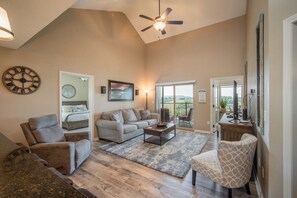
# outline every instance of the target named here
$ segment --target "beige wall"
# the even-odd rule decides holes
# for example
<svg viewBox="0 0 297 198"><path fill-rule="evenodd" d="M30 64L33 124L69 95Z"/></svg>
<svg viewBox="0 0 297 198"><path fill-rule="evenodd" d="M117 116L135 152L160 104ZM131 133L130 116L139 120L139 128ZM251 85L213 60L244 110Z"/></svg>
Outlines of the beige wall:
<svg viewBox="0 0 297 198"><path fill-rule="evenodd" d="M228 76L234 76L243 75L245 62L245 34L246 30L245 20L245 16L237 18L186 33L173 37L149 44L146 47L147 52L146 57L147 80L149 89L154 89L155 82L171 82L193 80L197 81L194 91L194 114L195 128L201 130L210 130L210 125L206 124L210 119L210 78ZM198 104L198 89L206 89L207 102L204 104ZM154 91L149 96L149 107L154 110Z"/></svg>
<svg viewBox="0 0 297 198"><path fill-rule="evenodd" d="M253 89L257 90L257 73L256 40L256 29L259 20L259 16L262 12L264 15L264 73L264 96L265 102L264 108L266 112L268 110L269 88L268 90L269 83L268 79L269 75L268 42L268 31L266 31L268 28L268 0L249 0L247 6L247 31L246 38L247 46L246 53L247 51L248 73L248 90ZM264 197L268 197L269 165L269 152L268 148L269 142L269 126L267 121L265 121L265 127L264 135L257 133L258 142L257 149L257 173ZM257 119L257 114L256 110L257 104L257 100L256 95L254 95L251 102L251 112L249 112L255 122ZM262 176L262 166L264 169L264 179ZM256 127L255 129L257 132L258 130Z"/></svg>
<svg viewBox="0 0 297 198"><path fill-rule="evenodd" d="M95 121L99 116L100 112L119 108L137 106L144 106L144 95L142 94L136 97L134 102L108 102L107 95L100 95L100 86L104 85L107 86L108 79L117 80L135 83L135 87L145 87L145 51L143 42L127 18L122 13L71 9L63 14L39 33L22 47L17 50L12 50L4 48L0 48L0 73L2 73L11 66L22 65L29 67L36 71L41 76L41 87L35 93L28 95L17 95L10 92L0 83L0 131L15 142L26 142L20 127L20 123L25 122L30 117L43 115L53 113L58 115L59 109L59 70L94 75L95 86L94 88Z"/></svg>
<svg viewBox="0 0 297 198"><path fill-rule="evenodd" d="M80 76L66 74L62 74L61 83L62 88L64 85L69 84L75 87L76 93L74 97L69 99L62 96L62 101L88 101L88 81L82 81L80 78Z"/></svg>
<svg viewBox="0 0 297 198"><path fill-rule="evenodd" d="M249 88L256 88L256 79L255 77L256 71L255 30L259 14L264 11L265 15L265 28L264 26L265 38L265 58L264 62L265 66L265 96L265 109L266 113L265 130L264 136L258 135L260 144L258 144L258 154L260 154L260 166L263 166L265 170L264 178L261 177L260 170L258 173L264 194L265 197L283 197L283 155L282 108L282 84L283 78L282 74L283 48L283 20L297 12L297 1L293 0L248 0L247 19L247 57L249 64ZM257 113L256 112L254 107L253 114Z"/></svg>

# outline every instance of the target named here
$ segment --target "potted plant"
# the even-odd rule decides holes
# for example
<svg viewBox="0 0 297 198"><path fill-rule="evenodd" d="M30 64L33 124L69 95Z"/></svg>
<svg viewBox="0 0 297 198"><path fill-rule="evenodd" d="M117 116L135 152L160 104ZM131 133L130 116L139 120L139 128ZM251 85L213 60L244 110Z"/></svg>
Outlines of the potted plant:
<svg viewBox="0 0 297 198"><path fill-rule="evenodd" d="M223 98L220 100L220 111L222 112L226 112L227 100Z"/></svg>

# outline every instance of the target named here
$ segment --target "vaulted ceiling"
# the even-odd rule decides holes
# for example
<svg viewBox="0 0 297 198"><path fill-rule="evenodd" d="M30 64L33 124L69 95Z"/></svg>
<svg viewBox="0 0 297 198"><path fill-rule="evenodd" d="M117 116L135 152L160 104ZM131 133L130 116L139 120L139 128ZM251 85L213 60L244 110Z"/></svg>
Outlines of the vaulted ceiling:
<svg viewBox="0 0 297 198"><path fill-rule="evenodd" d="M7 11L11 24L12 30L15 34L15 40L11 41L0 41L0 46L15 49L20 47L36 34L69 8L88 9L94 10L115 11L123 12L128 18L144 42L148 43L180 34L227 20L244 15L246 11L246 0L161 0L161 14L170 6L173 10L166 20L183 20L184 25L167 25L165 28L167 33L163 35L153 28L150 29L145 32L141 32L142 29L152 24L153 22L139 17L140 13L141 14L154 18L158 15L158 0L52 0L48 1L44 0L28 0L24 1L20 0L0 0L0 6Z"/></svg>

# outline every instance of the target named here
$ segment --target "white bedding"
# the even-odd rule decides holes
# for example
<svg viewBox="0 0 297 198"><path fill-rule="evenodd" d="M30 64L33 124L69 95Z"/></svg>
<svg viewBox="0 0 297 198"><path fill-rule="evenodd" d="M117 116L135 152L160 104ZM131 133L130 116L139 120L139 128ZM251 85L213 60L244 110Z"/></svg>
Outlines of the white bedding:
<svg viewBox="0 0 297 198"><path fill-rule="evenodd" d="M81 112L62 112L62 121L64 122L77 121L88 120L89 118L89 111L85 111Z"/></svg>

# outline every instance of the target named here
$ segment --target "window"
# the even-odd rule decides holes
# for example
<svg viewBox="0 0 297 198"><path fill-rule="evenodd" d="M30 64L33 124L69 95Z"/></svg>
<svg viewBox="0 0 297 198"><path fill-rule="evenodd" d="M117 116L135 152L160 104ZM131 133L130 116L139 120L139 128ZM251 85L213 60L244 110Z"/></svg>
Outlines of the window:
<svg viewBox="0 0 297 198"><path fill-rule="evenodd" d="M179 116L187 116L189 113L191 108L193 108L193 96L194 98L193 92L194 84L181 84L175 83L177 84L156 85L156 111L160 113L161 113L161 108L167 108L169 109L169 113L173 121L177 123ZM188 123L178 122L177 126L182 125L181 127L183 127L192 128L193 124L193 123L192 119L191 121L187 122Z"/></svg>
<svg viewBox="0 0 297 198"><path fill-rule="evenodd" d="M233 111L233 86L231 85L227 86L220 86L220 99L224 99L227 100L227 104L226 109L230 111ZM242 102L241 98L242 94L241 95L242 86L240 85L237 86L238 100L238 108L240 112L241 106L241 100Z"/></svg>

